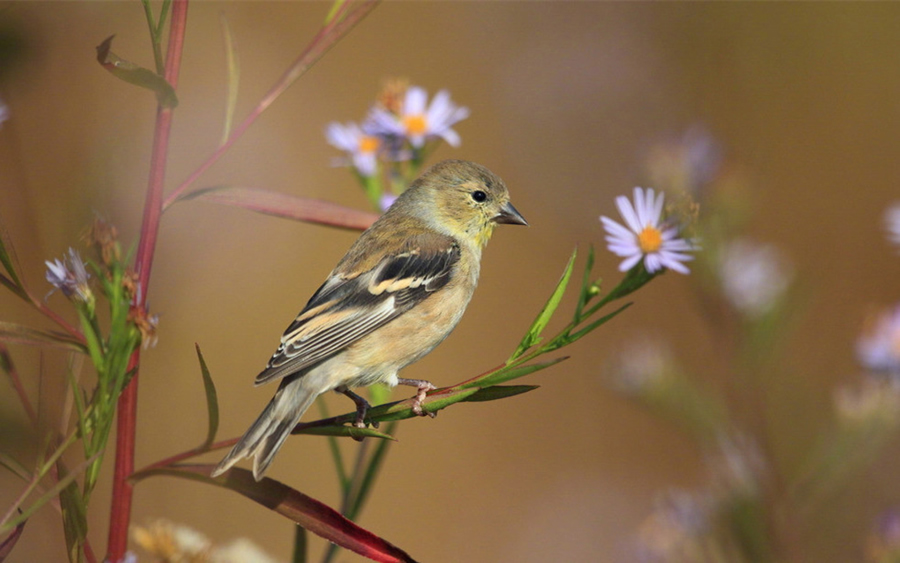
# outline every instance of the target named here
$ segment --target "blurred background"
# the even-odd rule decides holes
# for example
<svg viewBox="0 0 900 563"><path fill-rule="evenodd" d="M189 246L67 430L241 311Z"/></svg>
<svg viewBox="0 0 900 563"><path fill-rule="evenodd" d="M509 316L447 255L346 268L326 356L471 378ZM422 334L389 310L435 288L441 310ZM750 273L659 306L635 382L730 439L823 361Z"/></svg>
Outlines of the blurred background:
<svg viewBox="0 0 900 563"><path fill-rule="evenodd" d="M446 386L504 362L549 295L573 248L598 250L595 274L614 284L620 277L617 258L605 251L599 214L618 218L613 199L653 180L653 156L701 132L714 142L719 173L729 175L747 203L743 234L777 246L791 265L801 305L778 337L779 352L761 393L771 443L788 468L836 425L835 390L861 378L853 348L867 314L900 298L900 259L885 238L882 216L900 192L900 4L631 4L535 2L491 3L388 3L381 5L265 113L224 159L203 175L197 186L229 184L261 187L367 209L367 201L348 170L330 165L338 153L322 135L329 121L361 120L387 78L402 77L433 92L446 88L472 115L457 125L462 147L442 146L431 159L462 158L485 164L504 179L530 228L499 228L485 253L480 286L463 321L446 342L403 374ZM460 404L431 419L404 421L360 524L426 562L636 561L651 516L669 491L699 491L710 482L707 452L680 427L610 384L609 364L646 334L661 340L703 392L716 393L735 377L705 308L697 277L669 272L635 295L633 308L564 352L572 359L522 380L541 389L499 402ZM124 246L137 242L157 102L152 94L115 79L96 63L94 47L114 33L116 54L150 68L154 64L139 2L15 3L0 5L0 29L14 48L0 71L0 95L10 111L0 130L0 222L36 295L47 291L43 261L62 256L99 212L118 227ZM222 439L242 433L275 391L251 382L274 350L282 331L358 235L196 201L177 204L164 215L149 296L150 309L160 317L158 345L143 355L138 411L137 467L196 446L206 434L206 407L193 343L199 343L219 390ZM311 2L199 2L191 4L169 157L168 188L176 186L214 150L221 137L227 77L219 14L232 26L242 66L237 118L245 116L318 30L330 6ZM870 557L873 529L900 499L900 441L886 438L872 464L864 464L811 512L789 519L779 540L787 560L848 561ZM136 488L133 523L142 525L162 517L193 528L220 542L246 536L283 562L289 559L294 534L290 522L228 491L176 479L155 478ZM338 490L325 439L303 435L287 441L268 475L332 505L338 503ZM58 352L13 346L12 353L47 426L57 424L65 355ZM66 551L58 516L46 508L29 522L10 561L61 561ZM1 444L28 457L24 416L6 382L0 395ZM90 537L101 553L106 539L112 455L91 504ZM2 320L49 326L8 292L0 294ZM0 499L6 507L21 489L21 482L0 474ZM564 325L573 302L570 294L550 329ZM345 397L328 396L332 413L351 409ZM63 313L68 306L58 293L48 303ZM362 560L344 552L339 561Z"/></svg>

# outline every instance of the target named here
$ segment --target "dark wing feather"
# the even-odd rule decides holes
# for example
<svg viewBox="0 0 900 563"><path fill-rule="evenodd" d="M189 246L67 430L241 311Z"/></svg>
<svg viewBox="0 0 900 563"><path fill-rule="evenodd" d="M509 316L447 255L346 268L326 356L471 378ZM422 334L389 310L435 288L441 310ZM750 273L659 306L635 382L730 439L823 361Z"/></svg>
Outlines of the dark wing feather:
<svg viewBox="0 0 900 563"><path fill-rule="evenodd" d="M281 344L270 360L266 369L257 376L256 385L296 373L327 359L405 312L448 283L453 269L460 257L460 249L451 239L446 244L432 248L411 244L401 253L386 258L369 271L351 278L333 277L326 281L284 333Z"/></svg>

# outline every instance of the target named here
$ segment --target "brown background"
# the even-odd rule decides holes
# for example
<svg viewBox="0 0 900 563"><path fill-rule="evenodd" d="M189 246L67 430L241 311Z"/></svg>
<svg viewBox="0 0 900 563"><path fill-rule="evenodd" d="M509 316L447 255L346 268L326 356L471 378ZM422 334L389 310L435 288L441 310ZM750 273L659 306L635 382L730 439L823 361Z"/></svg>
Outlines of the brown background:
<svg viewBox="0 0 900 563"><path fill-rule="evenodd" d="M812 441L818 425L829 422L833 387L856 377L852 346L867 306L895 301L900 263L882 236L882 209L900 194L900 6L893 4L624 4L524 3L389 3L381 6L268 111L222 162L205 174L198 185L252 185L364 207L365 200L346 171L328 166L336 152L323 141L327 122L360 119L384 78L402 75L432 91L446 87L473 115L457 127L464 145L441 148L437 156L475 159L502 175L531 228L499 228L485 255L482 283L463 322L445 344L403 374L449 385L505 360L550 291L572 247L603 246L599 214L614 214L613 197L644 181L642 158L651 143L701 122L724 144L727 162L746 171L758 207L752 233L785 249L807 287L809 300L781 366L792 382L780 390L782 424L793 428L792 440ZM705 478L697 449L681 434L604 386L602 363L629 338L647 331L668 337L679 358L711 386L727 375L711 355L708 327L690 300L690 279L670 273L641 292L628 314L570 349L572 360L526 380L542 389L504 402L456 406L433 420L406 421L360 523L424 561L628 561L632 533L664 488L701 486ZM21 32L28 47L23 63L5 74L1 92L13 115L0 131L0 214L35 294L44 292L43 260L61 256L97 212L112 219L129 245L139 228L155 108L153 96L108 75L94 60L94 47L115 32L115 52L142 65L153 66L140 3L23 3L4 4L0 22ZM200 343L218 386L224 437L241 433L274 391L252 388L252 378L271 354L282 331L356 235L191 201L165 214L151 285L150 306L160 317L159 345L144 355L140 394L137 466L197 445L205 431L205 410L193 343ZM202 3L191 5L170 157L170 190L215 148L221 133L226 75L218 15L225 13L237 39L242 71L238 117L244 116L311 38L328 9L326 3ZM219 541L245 535L286 561L293 537L290 523L227 491L171 479L156 479L136 488L134 522L145 523L161 516L195 528ZM837 496L811 526L808 560L859 560L863 538L879 511L900 500L896 441L856 486ZM337 489L324 439L303 436L288 441L269 474L329 503L337 503ZM13 352L48 423L57 415L62 356L16 347ZM65 557L57 515L46 509L31 521L11 561L57 561ZM105 479L91 503L91 537L99 552L104 547L109 494ZM0 393L4 443L20 432L22 421L10 391ZM5 292L0 298L3 319L42 323ZM618 279L614 257L600 251L597 272ZM21 486L3 474L0 499L6 507ZM328 397L333 410L350 406L343 397ZM50 305L67 308L57 294Z"/></svg>

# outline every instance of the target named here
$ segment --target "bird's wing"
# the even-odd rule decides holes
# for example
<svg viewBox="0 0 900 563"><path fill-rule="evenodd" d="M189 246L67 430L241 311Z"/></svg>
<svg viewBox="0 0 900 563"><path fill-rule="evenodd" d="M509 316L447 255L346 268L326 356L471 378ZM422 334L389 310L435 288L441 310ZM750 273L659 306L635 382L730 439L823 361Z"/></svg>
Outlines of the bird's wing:
<svg viewBox="0 0 900 563"><path fill-rule="evenodd" d="M327 359L410 309L447 284L455 264L460 260L460 248L450 237L440 237L440 243L417 244L415 240L409 242L401 252L386 257L370 270L357 275L333 274L320 288L282 336L281 344L255 382L259 384L295 373Z"/></svg>

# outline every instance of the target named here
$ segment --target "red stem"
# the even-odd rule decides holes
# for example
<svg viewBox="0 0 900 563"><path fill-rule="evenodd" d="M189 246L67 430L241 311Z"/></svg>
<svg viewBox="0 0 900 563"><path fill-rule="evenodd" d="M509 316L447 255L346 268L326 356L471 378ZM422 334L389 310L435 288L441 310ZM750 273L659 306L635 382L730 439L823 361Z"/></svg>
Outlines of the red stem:
<svg viewBox="0 0 900 563"><path fill-rule="evenodd" d="M107 562L117 563L123 559L127 548L133 489L128 480L134 469L134 459L138 373L140 354L139 348L131 356L127 370L135 372L129 384L123 391L118 401L115 470L114 469ZM150 275L162 210L162 201L167 154L172 118L172 109L159 106L152 150L150 172L139 245L135 262L139 289L135 306L143 308L146 303ZM165 79L176 89L185 34L188 0L175 0L172 5L171 20L166 64Z"/></svg>

